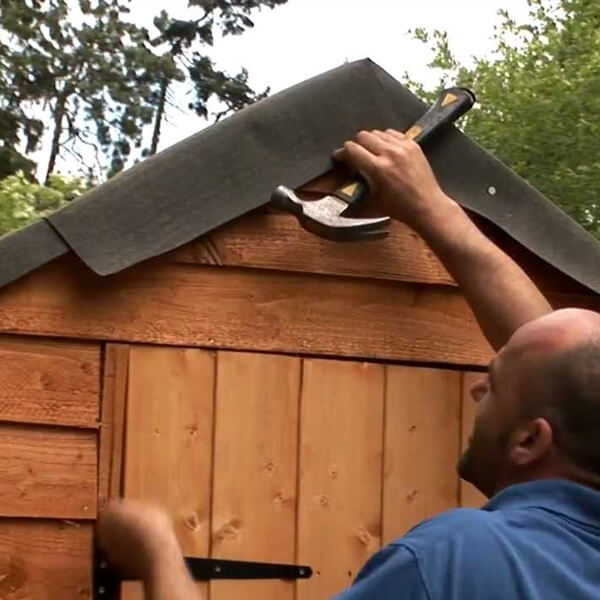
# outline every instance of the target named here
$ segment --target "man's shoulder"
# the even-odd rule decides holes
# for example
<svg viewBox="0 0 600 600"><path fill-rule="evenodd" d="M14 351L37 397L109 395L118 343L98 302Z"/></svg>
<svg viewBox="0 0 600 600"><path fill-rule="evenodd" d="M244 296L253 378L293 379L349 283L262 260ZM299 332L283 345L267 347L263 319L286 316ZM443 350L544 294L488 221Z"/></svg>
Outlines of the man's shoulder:
<svg viewBox="0 0 600 600"><path fill-rule="evenodd" d="M433 545L447 545L459 542L478 541L483 538L492 536L501 524L499 517L496 513L480 509L464 508L457 508L445 512L422 522L408 532L405 536L394 541L392 545L408 546L417 550Z"/></svg>
<svg viewBox="0 0 600 600"><path fill-rule="evenodd" d="M441 530L448 529L453 530L458 527L485 526L496 521L496 517L495 513L483 509L467 508L457 508L448 510L422 522L409 531L408 536L413 533L431 530Z"/></svg>

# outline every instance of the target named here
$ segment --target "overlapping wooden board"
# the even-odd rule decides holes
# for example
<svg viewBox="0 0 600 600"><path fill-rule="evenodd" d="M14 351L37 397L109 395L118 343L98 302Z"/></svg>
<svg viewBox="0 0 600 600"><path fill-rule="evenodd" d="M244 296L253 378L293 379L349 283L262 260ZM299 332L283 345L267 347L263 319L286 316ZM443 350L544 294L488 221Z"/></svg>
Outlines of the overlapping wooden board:
<svg viewBox="0 0 600 600"><path fill-rule="evenodd" d="M0 336L0 599L5 600L83 600L91 597L92 543L93 524L97 507L98 424L100 401L100 344L22 337Z"/></svg>
<svg viewBox="0 0 600 600"><path fill-rule="evenodd" d="M0 430L0 517L38 517L74 519L91 519L96 517L97 489L97 435L95 431L40 427L12 424L2 424Z"/></svg>
<svg viewBox="0 0 600 600"><path fill-rule="evenodd" d="M0 421L7 421L85 427L98 427L100 377L100 344L61 342L39 338L27 338L12 336L0 336Z"/></svg>
<svg viewBox="0 0 600 600"><path fill-rule="evenodd" d="M301 363L298 358L245 353L219 352L217 362L217 376L212 499L212 557L293 564L295 551L298 415ZM269 581L211 582L211 600L228 600L239 596L249 600L294 600L294 583L273 580Z"/></svg>
<svg viewBox="0 0 600 600"><path fill-rule="evenodd" d="M325 600L348 586L368 557L379 548L381 540L381 504L384 390L384 366L374 364L318 360L305 360L302 391L299 466L300 470L299 486L297 559L300 563L311 565L315 572L313 578L298 583L298 600Z"/></svg>
<svg viewBox="0 0 600 600"><path fill-rule="evenodd" d="M287 214L261 211L248 214L166 255L163 260L185 263L281 270L332 275L404 281L434 285L455 286L456 283L420 236L404 224L396 221L391 223L389 236L381 240L343 244L325 240L302 229L295 218ZM493 224L478 215L469 212L470 217L481 230L523 267L541 289L547 292L569 292L591 296L590 291L533 254ZM330 182L325 185L314 184L307 187L321 192L310 194L311 198L322 196L338 186Z"/></svg>
<svg viewBox="0 0 600 600"><path fill-rule="evenodd" d="M184 263L246 267L383 279L424 283L436 285L456 285L439 261L419 236L407 226L397 222L391 224L389 237L376 242L371 241L342 244L326 240L306 231L299 226L296 218L290 215L271 213L257 213L247 215L165 256L165 260Z"/></svg>
<svg viewBox="0 0 600 600"><path fill-rule="evenodd" d="M456 467L459 455L461 392L461 373L456 371L398 366L387 366L385 439L385 463L383 481L383 542L387 543L403 535L417 523L458 505L458 482Z"/></svg>
<svg viewBox="0 0 600 600"><path fill-rule="evenodd" d="M143 265L108 280L99 278L75 263L63 259L0 291L0 330L155 343L186 346L216 347L256 351L303 353L353 357L465 364L487 364L492 354L462 296L454 288L426 286L351 278L324 278L319 276L247 269L229 269L157 263Z"/></svg>
<svg viewBox="0 0 600 600"><path fill-rule="evenodd" d="M92 547L93 525L89 523L79 523L41 520L9 519L1 518L0 523L0 598L6 600L91 600L92 574Z"/></svg>

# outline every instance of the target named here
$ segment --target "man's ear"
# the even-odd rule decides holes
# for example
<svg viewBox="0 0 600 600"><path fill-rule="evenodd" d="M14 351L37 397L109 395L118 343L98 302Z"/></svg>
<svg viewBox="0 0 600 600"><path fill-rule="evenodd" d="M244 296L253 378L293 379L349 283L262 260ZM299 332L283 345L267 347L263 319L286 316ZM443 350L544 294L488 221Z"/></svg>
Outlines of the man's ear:
<svg viewBox="0 0 600 600"><path fill-rule="evenodd" d="M514 430L510 438L510 458L515 465L524 466L536 462L547 454L551 450L553 442L553 432L550 424L545 418L539 418L522 423Z"/></svg>

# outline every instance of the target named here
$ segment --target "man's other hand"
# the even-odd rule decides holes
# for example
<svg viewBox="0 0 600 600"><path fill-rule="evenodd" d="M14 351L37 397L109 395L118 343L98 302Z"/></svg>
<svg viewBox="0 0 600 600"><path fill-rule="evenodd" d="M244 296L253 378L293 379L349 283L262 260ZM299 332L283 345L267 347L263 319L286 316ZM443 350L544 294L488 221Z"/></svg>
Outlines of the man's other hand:
<svg viewBox="0 0 600 600"><path fill-rule="evenodd" d="M161 561L180 557L181 553L170 519L163 511L147 504L133 501L117 500L109 503L99 516L97 530L100 546L105 551L110 562L125 575L133 579L146 580L152 575L152 569Z"/></svg>

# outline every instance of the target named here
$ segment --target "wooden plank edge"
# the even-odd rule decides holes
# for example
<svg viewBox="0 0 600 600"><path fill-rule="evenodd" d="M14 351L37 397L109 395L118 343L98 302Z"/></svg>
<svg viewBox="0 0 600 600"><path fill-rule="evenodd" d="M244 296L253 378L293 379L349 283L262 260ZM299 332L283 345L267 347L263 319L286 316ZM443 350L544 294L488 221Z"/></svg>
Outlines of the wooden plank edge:
<svg viewBox="0 0 600 600"><path fill-rule="evenodd" d="M438 259L419 236L405 224L392 222L389 236L381 240L340 244L320 238L302 229L292 215L262 212L249 214L191 242L165 255L162 259L168 262L216 266L267 269L328 275L368 278L457 287L457 285Z"/></svg>
<svg viewBox="0 0 600 600"><path fill-rule="evenodd" d="M100 507L110 499L120 497L123 456L125 416L130 345L109 343L105 345L103 372L102 399L98 465L98 502Z"/></svg>

